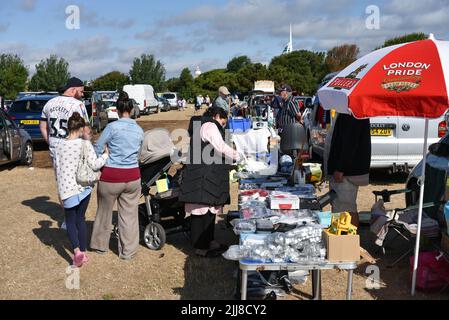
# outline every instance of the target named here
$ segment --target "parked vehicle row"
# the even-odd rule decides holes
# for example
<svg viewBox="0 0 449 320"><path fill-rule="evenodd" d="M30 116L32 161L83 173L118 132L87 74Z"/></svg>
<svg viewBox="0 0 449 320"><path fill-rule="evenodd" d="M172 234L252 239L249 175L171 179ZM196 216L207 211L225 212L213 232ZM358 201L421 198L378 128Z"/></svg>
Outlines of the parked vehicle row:
<svg viewBox="0 0 449 320"><path fill-rule="evenodd" d="M33 161L33 147L32 140L29 134L23 129L23 125L17 125L11 117L2 110L0 110L0 163L1 165L9 163L19 162L24 165L31 165Z"/></svg>

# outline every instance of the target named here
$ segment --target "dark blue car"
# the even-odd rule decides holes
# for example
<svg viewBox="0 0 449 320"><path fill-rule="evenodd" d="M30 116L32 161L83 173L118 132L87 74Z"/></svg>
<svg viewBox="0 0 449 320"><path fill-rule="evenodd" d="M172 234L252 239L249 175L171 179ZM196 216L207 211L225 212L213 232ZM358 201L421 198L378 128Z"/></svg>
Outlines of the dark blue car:
<svg viewBox="0 0 449 320"><path fill-rule="evenodd" d="M47 102L55 97L54 95L34 95L32 96L27 96L14 101L8 113L18 126L20 126L28 132L31 137L33 141L43 141L43 137L40 131L39 125L43 108Z"/></svg>

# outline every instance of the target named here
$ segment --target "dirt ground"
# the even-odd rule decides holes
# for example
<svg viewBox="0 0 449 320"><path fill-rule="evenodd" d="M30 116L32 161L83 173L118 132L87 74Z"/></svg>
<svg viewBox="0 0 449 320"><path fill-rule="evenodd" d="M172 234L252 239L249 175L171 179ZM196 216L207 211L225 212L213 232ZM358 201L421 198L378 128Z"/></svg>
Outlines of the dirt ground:
<svg viewBox="0 0 449 320"><path fill-rule="evenodd" d="M90 254L91 262L80 270L80 290L70 290L66 288L67 270L70 260L70 246L65 232L59 229L63 216L58 200L54 176L45 146L37 146L35 166L31 168L15 166L0 167L0 242L2 246L0 253L0 299L59 299L68 300L88 299L103 300L126 299L165 299L169 300L184 299L200 300L209 299L233 299L235 294L237 269L236 263L222 259L201 259L193 256L188 241L182 234L170 236L167 244L161 251L155 252L141 246L135 259L128 262L121 261L117 256L117 239L111 238L111 252L104 255ZM410 268L407 259L392 269L385 267L404 251L407 244L397 241L385 256L376 253L373 236L369 232L368 227L361 227L362 245L379 260L377 264L380 270L380 289L367 289L367 264L359 265L354 278L353 299L362 300L393 299L411 299L409 282ZM403 188L405 175L389 176L381 172L373 172L371 185L361 190L359 198L360 211L369 211L374 201L373 190ZM187 127L189 118L194 114L191 108L184 112L173 111L144 117L138 121L144 129L163 128L170 130ZM323 272L323 300L345 299L347 272L334 270ZM217 239L231 245L237 243L238 239L220 219L217 225ZM309 299L312 292L310 280L304 285L295 287L293 294L285 299ZM96 195L94 191L87 214L88 228L92 229L96 208ZM414 299L447 299L449 295L418 293ZM403 199L399 196L388 206L392 208L405 206ZM233 204L227 209L236 209L237 185L232 186Z"/></svg>

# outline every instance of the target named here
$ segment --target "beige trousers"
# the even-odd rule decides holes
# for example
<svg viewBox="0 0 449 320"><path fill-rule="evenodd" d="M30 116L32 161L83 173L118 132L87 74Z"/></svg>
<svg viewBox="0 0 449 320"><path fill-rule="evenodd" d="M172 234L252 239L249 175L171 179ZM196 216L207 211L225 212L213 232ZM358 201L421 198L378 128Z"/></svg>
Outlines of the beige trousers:
<svg viewBox="0 0 449 320"><path fill-rule="evenodd" d="M141 179L127 183L115 183L99 182L98 187L98 207L91 240L91 248L95 250L108 251L112 228L112 220L113 208L117 200L118 207L119 253L120 258L132 258L136 253L138 248L139 242L138 206L141 193Z"/></svg>

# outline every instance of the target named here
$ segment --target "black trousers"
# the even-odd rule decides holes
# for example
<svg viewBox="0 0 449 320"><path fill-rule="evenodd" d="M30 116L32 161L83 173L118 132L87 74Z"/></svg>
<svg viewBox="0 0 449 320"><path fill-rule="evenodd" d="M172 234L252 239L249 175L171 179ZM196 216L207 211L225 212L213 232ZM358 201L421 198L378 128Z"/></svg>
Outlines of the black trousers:
<svg viewBox="0 0 449 320"><path fill-rule="evenodd" d="M191 236L192 244L195 249L204 250L208 250L212 241L214 240L215 227L216 215L209 211L206 215L191 215Z"/></svg>

